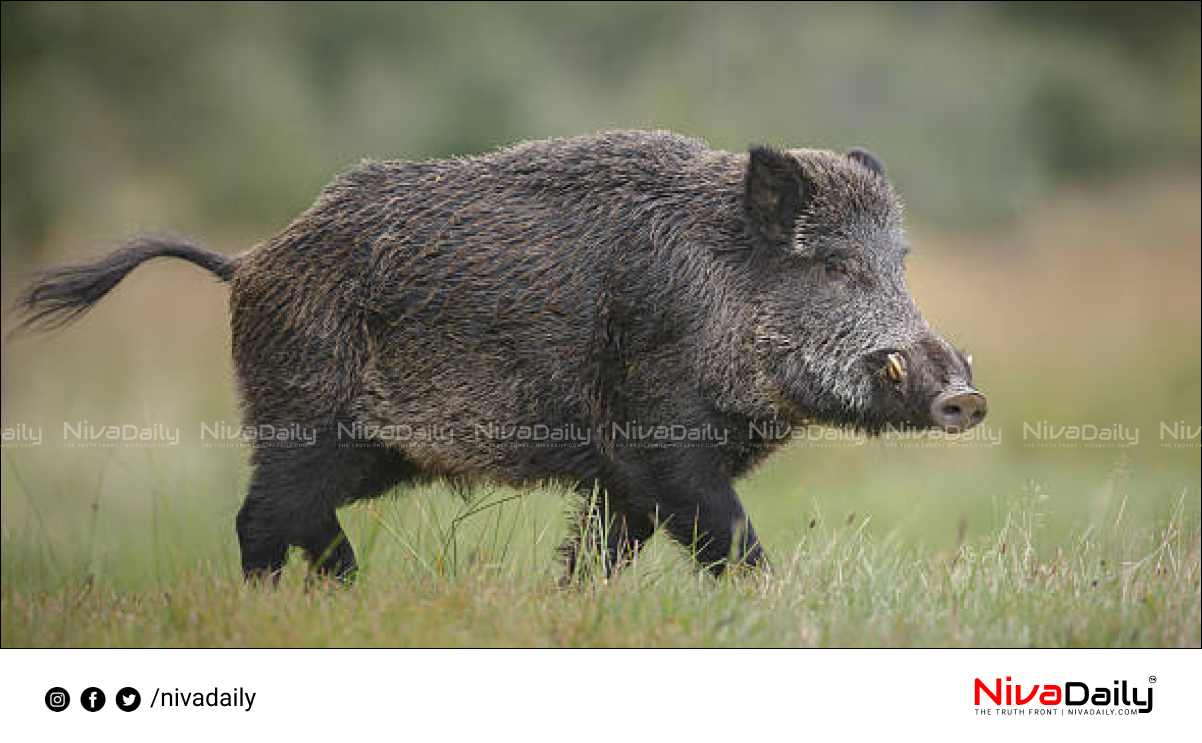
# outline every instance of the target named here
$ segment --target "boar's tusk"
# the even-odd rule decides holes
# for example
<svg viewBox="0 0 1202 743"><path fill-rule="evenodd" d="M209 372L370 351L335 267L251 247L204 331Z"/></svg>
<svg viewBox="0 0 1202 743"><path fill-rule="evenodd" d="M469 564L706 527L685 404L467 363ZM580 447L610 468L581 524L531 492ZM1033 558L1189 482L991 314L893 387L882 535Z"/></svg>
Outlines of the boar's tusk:
<svg viewBox="0 0 1202 743"><path fill-rule="evenodd" d="M900 353L892 353L887 356L886 374L892 381L900 383L904 379L906 372L904 361Z"/></svg>

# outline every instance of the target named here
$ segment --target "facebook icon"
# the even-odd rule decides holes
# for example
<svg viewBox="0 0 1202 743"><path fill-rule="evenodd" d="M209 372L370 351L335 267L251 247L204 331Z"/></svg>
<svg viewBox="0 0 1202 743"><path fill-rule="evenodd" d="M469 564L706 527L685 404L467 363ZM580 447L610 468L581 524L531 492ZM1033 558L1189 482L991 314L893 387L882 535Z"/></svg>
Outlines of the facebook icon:
<svg viewBox="0 0 1202 743"><path fill-rule="evenodd" d="M80 699L81 704L88 712L95 712L101 709L105 704L106 700L104 692L100 689L96 687L89 687L82 692Z"/></svg>

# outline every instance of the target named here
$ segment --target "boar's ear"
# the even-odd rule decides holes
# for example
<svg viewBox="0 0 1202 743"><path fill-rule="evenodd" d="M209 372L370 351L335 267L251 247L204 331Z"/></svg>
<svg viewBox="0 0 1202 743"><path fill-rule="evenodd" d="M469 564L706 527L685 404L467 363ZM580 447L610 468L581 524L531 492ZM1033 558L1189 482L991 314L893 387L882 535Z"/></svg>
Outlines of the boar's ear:
<svg viewBox="0 0 1202 743"><path fill-rule="evenodd" d="M769 245L786 248L792 239L795 222L807 196L808 188L799 162L790 155L764 146L756 146L751 148L744 186L744 207L752 236Z"/></svg>
<svg viewBox="0 0 1202 743"><path fill-rule="evenodd" d="M853 148L847 153L847 157L857 163L863 166L877 175L883 177L885 176L885 168L883 162L871 153L864 149L860 148Z"/></svg>

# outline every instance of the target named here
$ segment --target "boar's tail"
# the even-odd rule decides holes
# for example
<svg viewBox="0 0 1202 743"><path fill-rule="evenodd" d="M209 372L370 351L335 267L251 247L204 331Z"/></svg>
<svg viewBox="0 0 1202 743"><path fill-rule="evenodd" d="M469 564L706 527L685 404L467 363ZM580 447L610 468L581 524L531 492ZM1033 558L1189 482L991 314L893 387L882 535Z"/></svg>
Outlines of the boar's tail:
<svg viewBox="0 0 1202 743"><path fill-rule="evenodd" d="M181 258L211 271L223 282L233 277L239 259L205 249L184 238L157 236L136 237L116 251L94 262L56 267L41 273L17 300L16 310L23 316L20 327L33 330L49 330L61 327L81 317L135 268L145 261L159 257Z"/></svg>

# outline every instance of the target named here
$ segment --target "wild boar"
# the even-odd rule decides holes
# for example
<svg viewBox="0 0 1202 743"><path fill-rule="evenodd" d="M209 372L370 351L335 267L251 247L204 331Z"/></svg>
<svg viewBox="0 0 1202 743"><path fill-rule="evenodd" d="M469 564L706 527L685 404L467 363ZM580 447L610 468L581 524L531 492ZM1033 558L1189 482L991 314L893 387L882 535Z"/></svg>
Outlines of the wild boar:
<svg viewBox="0 0 1202 743"><path fill-rule="evenodd" d="M763 564L763 549L731 483L787 441L779 426L833 425L877 433L891 426L966 430L984 418L987 400L973 386L971 360L932 331L913 302L903 276L907 247L900 205L878 159L859 149L848 153L756 146L746 153L717 151L698 140L664 132L618 131L582 137L529 142L476 157L424 162L366 161L333 181L309 209L275 237L233 258L180 239L141 238L96 263L51 269L20 299L30 325L60 325L86 311L141 262L166 255L194 262L229 283L233 350L246 426L303 426L315 434L302 446L255 445L250 489L235 522L246 576L278 575L291 545L303 548L319 572L348 580L357 562L336 515L337 508L423 478L486 479L518 486L547 481L567 483L583 495L582 519L605 522L602 556L608 570L630 559L659 525L717 574L732 563ZM571 573L582 545L571 537L564 549Z"/></svg>

